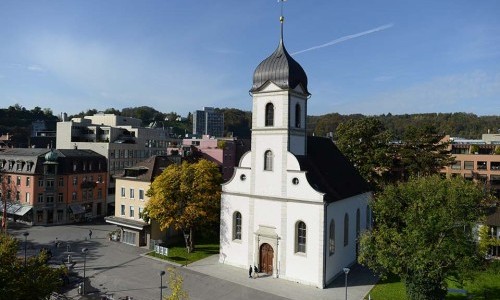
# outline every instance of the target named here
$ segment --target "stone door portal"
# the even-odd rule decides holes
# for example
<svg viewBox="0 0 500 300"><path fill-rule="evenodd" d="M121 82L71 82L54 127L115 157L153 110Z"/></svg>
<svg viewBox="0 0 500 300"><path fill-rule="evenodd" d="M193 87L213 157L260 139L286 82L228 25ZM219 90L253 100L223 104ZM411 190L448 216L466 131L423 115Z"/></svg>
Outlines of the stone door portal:
<svg viewBox="0 0 500 300"><path fill-rule="evenodd" d="M272 275L273 271L273 264L274 250L269 244L265 243L261 245L260 250L260 262L259 267L260 271L269 275Z"/></svg>

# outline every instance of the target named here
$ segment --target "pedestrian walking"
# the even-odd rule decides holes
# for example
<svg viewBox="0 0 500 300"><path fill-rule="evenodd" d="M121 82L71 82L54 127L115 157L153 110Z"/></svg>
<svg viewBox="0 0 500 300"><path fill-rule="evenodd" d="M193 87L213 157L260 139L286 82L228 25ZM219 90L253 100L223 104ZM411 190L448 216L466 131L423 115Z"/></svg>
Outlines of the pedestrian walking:
<svg viewBox="0 0 500 300"><path fill-rule="evenodd" d="M250 264L249 271L249 278L252 278L252 273L253 269L251 265Z"/></svg>
<svg viewBox="0 0 500 300"><path fill-rule="evenodd" d="M255 277L259 277L258 273L258 269L254 264L254 275Z"/></svg>
<svg viewBox="0 0 500 300"><path fill-rule="evenodd" d="M91 239L92 235L92 230L89 230L89 239Z"/></svg>

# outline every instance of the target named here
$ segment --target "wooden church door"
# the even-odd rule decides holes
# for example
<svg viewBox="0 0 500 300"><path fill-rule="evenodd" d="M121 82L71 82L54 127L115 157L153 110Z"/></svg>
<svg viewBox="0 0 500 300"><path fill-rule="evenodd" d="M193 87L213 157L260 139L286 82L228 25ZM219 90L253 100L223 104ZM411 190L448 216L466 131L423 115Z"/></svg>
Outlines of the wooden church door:
<svg viewBox="0 0 500 300"><path fill-rule="evenodd" d="M273 271L273 263L274 251L272 247L268 244L266 243L260 247L260 267L259 265L260 272L263 272L267 274L272 275Z"/></svg>

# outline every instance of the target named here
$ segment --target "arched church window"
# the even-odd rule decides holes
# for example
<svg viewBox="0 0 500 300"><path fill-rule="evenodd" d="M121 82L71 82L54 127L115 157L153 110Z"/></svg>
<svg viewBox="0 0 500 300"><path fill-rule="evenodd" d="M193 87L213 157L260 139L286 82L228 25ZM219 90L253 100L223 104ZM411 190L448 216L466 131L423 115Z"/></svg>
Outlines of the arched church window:
<svg viewBox="0 0 500 300"><path fill-rule="evenodd" d="M300 104L297 103L295 109L295 126L296 128L300 128L301 126L301 108Z"/></svg>
<svg viewBox="0 0 500 300"><path fill-rule="evenodd" d="M329 255L333 255L335 252L335 223L333 219L332 219L330 223L329 230Z"/></svg>
<svg viewBox="0 0 500 300"><path fill-rule="evenodd" d="M300 221L297 223L296 232L296 252L306 253L306 225L304 222Z"/></svg>
<svg viewBox="0 0 500 300"><path fill-rule="evenodd" d="M347 246L349 242L349 217L347 213L346 212L344 219L344 246Z"/></svg>
<svg viewBox="0 0 500 300"><path fill-rule="evenodd" d="M264 170L268 171L272 171L273 169L273 155L271 150L267 150L265 153L264 162Z"/></svg>
<svg viewBox="0 0 500 300"><path fill-rule="evenodd" d="M265 126L274 126L274 106L272 103L268 103L266 106L265 111Z"/></svg>
<svg viewBox="0 0 500 300"><path fill-rule="evenodd" d="M242 226L242 217L240 212L236 211L233 215L233 240L241 240Z"/></svg>

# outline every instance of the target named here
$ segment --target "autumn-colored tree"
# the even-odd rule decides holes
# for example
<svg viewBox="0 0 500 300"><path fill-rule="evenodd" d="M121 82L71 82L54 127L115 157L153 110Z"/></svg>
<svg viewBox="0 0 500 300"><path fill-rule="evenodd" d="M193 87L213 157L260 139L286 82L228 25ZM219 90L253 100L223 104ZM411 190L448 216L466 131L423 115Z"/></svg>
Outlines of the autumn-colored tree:
<svg viewBox="0 0 500 300"><path fill-rule="evenodd" d="M18 257L17 252L19 248L19 241L7 234L0 234L0 300L47 299L50 294L58 289L62 284L62 280L63 268L52 268L46 264L47 258L47 254L43 252L35 256L28 258L25 266L23 257Z"/></svg>
<svg viewBox="0 0 500 300"><path fill-rule="evenodd" d="M205 224L219 220L220 212L220 202L222 178L218 167L215 163L202 159L197 162L193 163L184 162L180 165L171 165L164 170L153 182L147 194L151 198L145 208L145 215L158 222L162 230L173 226L177 230L182 230L185 234L189 234L189 238L185 241L189 252L194 249L194 245L193 230Z"/></svg>
<svg viewBox="0 0 500 300"><path fill-rule="evenodd" d="M166 300L188 300L189 296L187 292L183 289L183 278L173 267L169 267L171 268L168 268L168 284L170 291L171 289L171 293L170 295L165 297Z"/></svg>
<svg viewBox="0 0 500 300"><path fill-rule="evenodd" d="M479 266L485 252L477 245L472 228L476 225L484 213L485 199L490 199L481 187L472 182L459 178L443 179L438 175L425 177L411 178L408 182L386 187L371 204L375 225L372 231L365 232L361 237L359 261L379 274L392 273L398 275L405 284L408 298L414 300L434 300L442 299L446 293L446 278L459 279Z"/></svg>

